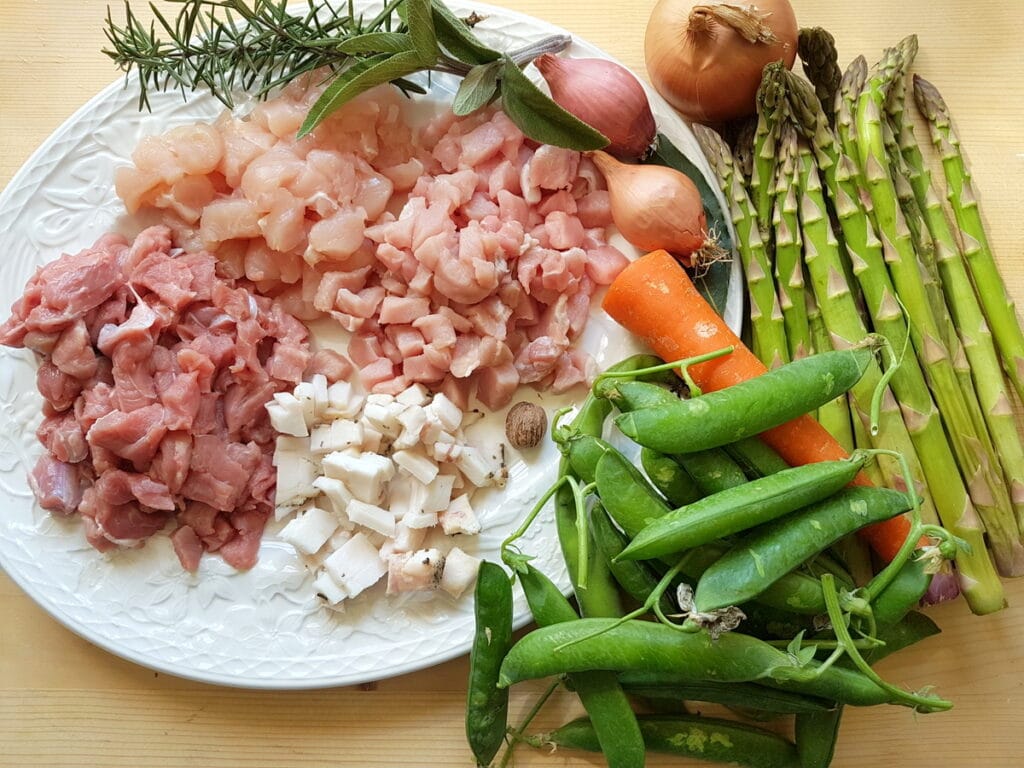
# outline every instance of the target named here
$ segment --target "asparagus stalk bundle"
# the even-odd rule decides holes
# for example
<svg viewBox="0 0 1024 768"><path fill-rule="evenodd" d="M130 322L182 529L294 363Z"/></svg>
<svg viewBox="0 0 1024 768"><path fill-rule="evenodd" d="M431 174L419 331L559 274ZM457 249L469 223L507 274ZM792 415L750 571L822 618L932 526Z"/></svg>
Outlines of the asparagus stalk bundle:
<svg viewBox="0 0 1024 768"><path fill-rule="evenodd" d="M926 491L924 515L937 518L966 543L954 561L962 592L976 614L998 610L1006 604L998 575L1024 575L1024 447L1000 364L1016 388L1024 378L1024 338L986 240L969 176L944 103L932 86L915 77L914 95L929 121L933 141L940 151L956 225L951 227L906 113L908 73L917 51L917 38L910 36L888 51L871 71L861 56L840 72L830 35L803 30L808 81L780 67L766 67L761 90L749 177L734 173L722 181L728 196L736 197L745 181L750 214L744 221L762 244L776 286L770 298L778 298L788 354L854 344L871 331L885 335L904 356L884 390L880 368L871 369L848 397L821 408L817 416L846 446L885 447L908 457L915 482ZM716 134L699 128L702 146L708 155L731 156ZM882 393L876 432L867 428L875 388ZM882 462L877 480L893 486L900 482L895 468Z"/></svg>

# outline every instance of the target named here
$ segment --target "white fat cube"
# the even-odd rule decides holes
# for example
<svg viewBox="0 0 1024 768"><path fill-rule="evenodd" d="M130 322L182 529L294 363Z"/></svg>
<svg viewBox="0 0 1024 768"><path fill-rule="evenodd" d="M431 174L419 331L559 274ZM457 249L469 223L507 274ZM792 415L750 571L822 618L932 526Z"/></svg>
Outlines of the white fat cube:
<svg viewBox="0 0 1024 768"><path fill-rule="evenodd" d="M402 428L398 418L406 407L392 400L386 404L373 402L369 399L376 396L370 395L363 409L361 420L366 425L378 431L389 438L396 438L400 433Z"/></svg>
<svg viewBox="0 0 1024 768"><path fill-rule="evenodd" d="M373 504L369 504L354 498L347 508L346 513L349 519L355 524L364 526L385 536L391 537L395 535L396 525L395 516L389 511Z"/></svg>
<svg viewBox="0 0 1024 768"><path fill-rule="evenodd" d="M364 436L362 425L358 422L346 419L339 419L313 427L310 433L310 451L317 453L327 453L335 451L340 451L350 448L362 448Z"/></svg>
<svg viewBox="0 0 1024 768"><path fill-rule="evenodd" d="M388 558L388 574L387 593L392 594L433 589L437 587L442 575L445 559L439 549L419 549L412 552L391 554Z"/></svg>
<svg viewBox="0 0 1024 768"><path fill-rule="evenodd" d="M384 435L374 427L369 425L365 422L360 422L363 433L362 449L366 451L376 453L381 453L384 442Z"/></svg>
<svg viewBox="0 0 1024 768"><path fill-rule="evenodd" d="M429 392L424 385L417 383L408 387L396 396L396 401L407 406L424 406L429 402L430 398Z"/></svg>
<svg viewBox="0 0 1024 768"><path fill-rule="evenodd" d="M374 453L364 452L356 456L346 452L332 452L323 458L323 472L328 477L341 480L356 499L372 504L380 502L383 496L386 483L394 476L395 470L394 465L388 457Z"/></svg>
<svg viewBox="0 0 1024 768"><path fill-rule="evenodd" d="M448 463L457 461L463 451L463 447L460 443L439 441L433 443L430 449L430 454L434 460L443 463ZM443 436L448 433L442 433Z"/></svg>
<svg viewBox="0 0 1024 768"><path fill-rule="evenodd" d="M291 544L299 552L306 555L311 555L317 552L329 539L339 526L337 518L330 512L319 507L313 506L302 511L282 529L279 535L281 539Z"/></svg>
<svg viewBox="0 0 1024 768"><path fill-rule="evenodd" d="M406 513L402 520L403 523L410 528L423 530L431 528L437 525L439 518L438 513L430 513L426 512L422 509L418 509Z"/></svg>
<svg viewBox="0 0 1024 768"><path fill-rule="evenodd" d="M462 410L453 402L442 393L438 393L434 397L431 402L427 407L428 412L434 416L440 423L445 431L454 432L461 426L463 415Z"/></svg>
<svg viewBox="0 0 1024 768"><path fill-rule="evenodd" d="M443 475L439 474L426 486L426 497L422 506L424 512L441 512L449 507L454 486L455 479L454 475Z"/></svg>
<svg viewBox="0 0 1024 768"><path fill-rule="evenodd" d="M289 393L277 393L272 402L267 403L266 408L271 425L277 432L287 435L302 437L309 434L308 428L304 415L303 407L299 400Z"/></svg>
<svg viewBox="0 0 1024 768"><path fill-rule="evenodd" d="M403 473L399 473L388 483L388 506L397 519L401 520L408 512L422 509L427 494L426 485Z"/></svg>
<svg viewBox="0 0 1024 768"><path fill-rule="evenodd" d="M395 464L415 478L426 484L432 482L438 473L438 466L433 460L420 450L405 449L393 452L392 457Z"/></svg>
<svg viewBox="0 0 1024 768"><path fill-rule="evenodd" d="M426 423L426 412L421 406L409 406L397 417L402 427L401 432L393 443L393 448L401 450L415 447L420 444L422 430Z"/></svg>
<svg viewBox="0 0 1024 768"><path fill-rule="evenodd" d="M313 485L319 471L316 461L305 453L301 454L290 453L280 453L277 457L277 478L275 496L275 506L281 507L294 506L301 503L306 499L316 495L316 490Z"/></svg>
<svg viewBox="0 0 1024 768"><path fill-rule="evenodd" d="M347 507L354 497L342 480L321 476L315 479L312 484L315 489L324 495L329 502L336 517L347 519Z"/></svg>
<svg viewBox="0 0 1024 768"><path fill-rule="evenodd" d="M391 544L393 552L407 552L412 551L420 547L426 537L427 528L414 528L409 526L403 522L399 522L396 526L395 536Z"/></svg>
<svg viewBox="0 0 1024 768"><path fill-rule="evenodd" d="M469 483L477 487L493 484L498 469L491 462L479 449L468 445L463 447L455 463Z"/></svg>
<svg viewBox="0 0 1024 768"><path fill-rule="evenodd" d="M342 586L337 583L327 571L321 570L313 581L313 586L314 592L326 602L331 605L337 605L347 598L348 594Z"/></svg>
<svg viewBox="0 0 1024 768"><path fill-rule="evenodd" d="M464 494L452 500L448 508L439 514L438 518L445 535L464 534L474 535L480 532L481 526L470 503L468 494Z"/></svg>
<svg viewBox="0 0 1024 768"><path fill-rule="evenodd" d="M287 454L302 455L308 451L309 441L304 437L299 437L280 435L276 438L275 445L275 451L272 463L277 468L280 457L285 457L284 460L287 460Z"/></svg>
<svg viewBox="0 0 1024 768"><path fill-rule="evenodd" d="M311 381L313 392L313 406L314 418L318 420L324 418L324 415L330 404L329 398L328 383L326 376L320 372L312 376Z"/></svg>
<svg viewBox="0 0 1024 768"><path fill-rule="evenodd" d="M457 598L474 585L479 571L480 559L466 553L458 547L454 547L447 553L439 587L453 597Z"/></svg>
<svg viewBox="0 0 1024 768"><path fill-rule="evenodd" d="M378 549L364 533L357 533L324 561L324 568L339 586L343 588L349 597L354 597L377 582L387 571L386 566L379 556Z"/></svg>
<svg viewBox="0 0 1024 768"><path fill-rule="evenodd" d="M425 424L421 431L421 439L424 444L430 445L442 439L442 435L446 434L444 427L435 415L427 411L427 419Z"/></svg>
<svg viewBox="0 0 1024 768"><path fill-rule="evenodd" d="M361 411L365 400L365 396L355 391L351 383L346 381L342 381L329 385L328 390L328 405L324 413L325 418L338 418L353 419L357 417Z"/></svg>
<svg viewBox="0 0 1024 768"><path fill-rule="evenodd" d="M300 382L293 391L294 396L302 405L304 417L307 426L312 426L316 419L315 414L315 391L311 382Z"/></svg>

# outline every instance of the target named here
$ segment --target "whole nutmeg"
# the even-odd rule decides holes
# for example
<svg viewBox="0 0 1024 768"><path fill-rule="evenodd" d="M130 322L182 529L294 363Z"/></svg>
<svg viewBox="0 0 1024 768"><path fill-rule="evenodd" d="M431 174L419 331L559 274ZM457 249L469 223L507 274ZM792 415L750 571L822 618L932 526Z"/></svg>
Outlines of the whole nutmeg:
<svg viewBox="0 0 1024 768"><path fill-rule="evenodd" d="M518 449L526 449L535 447L540 443L546 432L547 424L547 417L544 409L533 403L523 401L515 404L509 411L506 417L505 426L506 436L511 445Z"/></svg>

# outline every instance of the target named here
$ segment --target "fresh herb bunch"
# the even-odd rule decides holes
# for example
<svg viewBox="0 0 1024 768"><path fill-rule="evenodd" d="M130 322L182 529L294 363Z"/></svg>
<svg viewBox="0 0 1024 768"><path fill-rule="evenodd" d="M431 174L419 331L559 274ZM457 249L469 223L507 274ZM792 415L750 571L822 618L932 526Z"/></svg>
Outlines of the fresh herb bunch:
<svg viewBox="0 0 1024 768"><path fill-rule="evenodd" d="M155 21L147 27L125 2L125 24L117 24L108 10L105 33L112 46L104 51L129 76L134 68L140 88L140 109L149 107L150 90L208 91L229 108L234 108L233 94L242 89L264 99L281 86L314 71L327 68L331 82L309 112L299 132L300 137L315 129L326 117L359 94L390 81L405 92L424 93L424 89L407 78L420 71L447 72L464 78L452 105L456 114L467 115L499 99L505 111L529 139L579 150L597 149L608 144L607 138L557 105L522 72L522 68L542 53L562 51L572 40L559 34L517 51L505 52L485 46L473 33L470 26L438 0L391 0L369 21L356 10L353 0L337 7L326 0L307 0L304 14L290 15L287 0L168 0L181 7L172 22L151 3Z"/></svg>

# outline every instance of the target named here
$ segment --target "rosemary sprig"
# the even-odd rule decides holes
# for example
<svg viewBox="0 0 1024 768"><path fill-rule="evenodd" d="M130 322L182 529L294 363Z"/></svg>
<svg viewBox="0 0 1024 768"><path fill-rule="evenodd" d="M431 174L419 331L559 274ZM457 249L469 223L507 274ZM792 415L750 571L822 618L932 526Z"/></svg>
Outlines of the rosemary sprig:
<svg viewBox="0 0 1024 768"><path fill-rule="evenodd" d="M298 134L304 136L349 99L389 81L405 92L425 93L423 88L407 78L420 71L447 72L467 79L458 98L461 115L498 100L527 137L580 150L601 148L608 139L561 108L526 79L519 70L542 53L562 51L572 40L558 34L516 51L502 53L481 43L464 19L459 19L439 0L391 0L369 21L356 11L354 1L307 0L304 12L294 16L287 11L288 0L166 0L180 7L172 22L151 2L154 19L148 26L133 12L129 0L125 0L125 22L117 24L108 8L105 33L111 45L103 50L129 77L134 70L140 89L139 109L150 109L150 92L178 89L185 98L191 91L206 90L231 110L238 91L263 99L282 86L313 71L326 69L330 83L308 114Z"/></svg>

